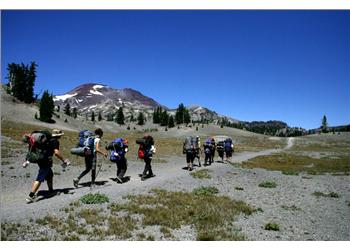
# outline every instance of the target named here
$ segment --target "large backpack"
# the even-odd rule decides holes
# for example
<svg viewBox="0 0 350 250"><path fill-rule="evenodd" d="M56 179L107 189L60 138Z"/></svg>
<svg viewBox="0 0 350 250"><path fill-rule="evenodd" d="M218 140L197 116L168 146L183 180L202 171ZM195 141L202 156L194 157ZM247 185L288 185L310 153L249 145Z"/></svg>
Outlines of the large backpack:
<svg viewBox="0 0 350 250"><path fill-rule="evenodd" d="M233 149L232 148L232 139L231 138L227 138L224 142L224 147L226 151Z"/></svg>
<svg viewBox="0 0 350 250"><path fill-rule="evenodd" d="M136 143L139 144L138 154L138 158L143 159L146 157L151 157L152 155L151 148L153 144L154 146L154 140L152 136L148 135L148 136L141 138L143 139L138 139L137 138Z"/></svg>
<svg viewBox="0 0 350 250"><path fill-rule="evenodd" d="M110 160L112 162L117 162L121 160L125 155L125 146L126 148L125 140L122 138L115 138L111 143ZM115 154L116 152L118 155L117 157Z"/></svg>
<svg viewBox="0 0 350 250"><path fill-rule="evenodd" d="M52 134L48 131L45 130L41 131L34 131L30 134L25 134L22 139L24 143L28 143L28 148L29 148L28 152L25 159L32 163L37 163L45 158L45 156L49 148L50 141L52 138Z"/></svg>
<svg viewBox="0 0 350 250"><path fill-rule="evenodd" d="M71 149L71 153L76 155L84 157L85 156L90 155L93 153L94 149L94 143L95 138L94 133L88 130L83 130L79 132L78 139L77 147Z"/></svg>
<svg viewBox="0 0 350 250"><path fill-rule="evenodd" d="M225 145L224 141L219 141L217 144L216 149L217 147L217 151L224 151L224 145Z"/></svg>
<svg viewBox="0 0 350 250"><path fill-rule="evenodd" d="M193 139L190 135L189 137L186 137L184 142L183 149L183 153L185 153L189 152L193 150L193 146L192 141L193 143Z"/></svg>

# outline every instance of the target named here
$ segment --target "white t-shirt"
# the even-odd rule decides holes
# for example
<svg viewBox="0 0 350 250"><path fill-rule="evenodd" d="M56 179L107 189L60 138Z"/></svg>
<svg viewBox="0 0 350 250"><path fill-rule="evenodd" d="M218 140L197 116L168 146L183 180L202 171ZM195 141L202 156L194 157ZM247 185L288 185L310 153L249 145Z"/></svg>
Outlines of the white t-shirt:
<svg viewBox="0 0 350 250"><path fill-rule="evenodd" d="M99 137L95 137L94 144L94 154L96 154L96 145L100 142L100 138Z"/></svg>

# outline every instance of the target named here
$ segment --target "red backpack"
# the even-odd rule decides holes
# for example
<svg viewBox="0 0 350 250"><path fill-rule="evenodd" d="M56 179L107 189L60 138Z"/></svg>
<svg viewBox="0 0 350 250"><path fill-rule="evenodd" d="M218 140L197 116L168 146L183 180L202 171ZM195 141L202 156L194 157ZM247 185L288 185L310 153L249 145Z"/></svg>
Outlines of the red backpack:
<svg viewBox="0 0 350 250"><path fill-rule="evenodd" d="M140 145L138 151L138 158L143 159L144 159L145 155L145 153L144 149L142 145Z"/></svg>

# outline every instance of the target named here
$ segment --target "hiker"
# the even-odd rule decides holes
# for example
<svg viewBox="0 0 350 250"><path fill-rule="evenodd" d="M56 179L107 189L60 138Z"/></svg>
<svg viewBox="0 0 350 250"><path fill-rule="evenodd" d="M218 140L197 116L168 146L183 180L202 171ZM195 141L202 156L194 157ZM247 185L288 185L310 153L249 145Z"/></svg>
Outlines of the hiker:
<svg viewBox="0 0 350 250"><path fill-rule="evenodd" d="M91 152L85 154L84 159L85 157L85 169L78 177L73 179L73 184L76 189L81 178L91 171L91 187L92 189L95 185L96 172L97 156L97 152L105 157L107 157L107 152L101 150L100 145L100 139L102 138L103 134L103 130L99 128L94 131L95 136L90 138L93 142L93 147L91 151Z"/></svg>
<svg viewBox="0 0 350 250"><path fill-rule="evenodd" d="M126 139L120 138L115 138L110 144L106 146L106 150L110 150L110 160L111 162L115 162L117 167L117 173L115 179L121 185L124 181L124 176L127 170L127 160L125 156L128 151L128 142Z"/></svg>
<svg viewBox="0 0 350 250"><path fill-rule="evenodd" d="M195 148L193 144L193 138L191 137L187 137L183 145L183 153L186 154L186 161L188 170L191 171L193 170L193 163L195 156Z"/></svg>
<svg viewBox="0 0 350 250"><path fill-rule="evenodd" d="M148 178L154 177L155 176L153 173L151 163L153 154L157 153L156 152L156 149L154 145L154 141L153 137L149 135L146 135L141 139L136 140L136 143L139 144L138 156L139 158L144 160L145 164L144 170L142 174L141 175L141 180L143 181Z"/></svg>
<svg viewBox="0 0 350 250"><path fill-rule="evenodd" d="M43 142L41 149L41 156L37 160L33 161L27 157L26 161L23 165L25 168L30 162L34 162L38 164L39 168L38 174L36 180L33 182L31 191L26 199L26 203L31 203L35 201L37 197L36 191L37 192L42 182L47 181L48 190L50 195L54 195L53 182L53 175L54 175L52 170L53 162L52 156L55 155L58 159L62 161L62 166L66 166L70 164L69 159L64 159L59 149L60 147L59 140L64 133L60 130L56 129L53 129L52 133L45 131L37 131L32 133L32 136L35 132ZM27 137L28 141L30 139L34 140L34 137L31 138ZM32 148L30 148L30 152L28 154L32 153Z"/></svg>
<svg viewBox="0 0 350 250"><path fill-rule="evenodd" d="M210 147L211 151L211 162L214 163L215 152L216 148L216 143L214 138L215 137L211 138L211 149Z"/></svg>
<svg viewBox="0 0 350 250"><path fill-rule="evenodd" d="M225 149L224 148L224 141L219 141L217 144L216 149L218 153L219 157L219 159L220 157L222 162L223 162Z"/></svg>
<svg viewBox="0 0 350 250"><path fill-rule="evenodd" d="M226 160L230 160L232 156L233 150L233 145L232 140L231 138L227 138L224 142L224 148L225 152Z"/></svg>
<svg viewBox="0 0 350 250"><path fill-rule="evenodd" d="M204 166L211 165L212 161L211 152L212 145L211 142L211 138L207 138L207 139L203 145L204 150L205 158Z"/></svg>
<svg viewBox="0 0 350 250"><path fill-rule="evenodd" d="M200 146L200 137L198 136L196 136L194 144L195 151L194 152L194 159L196 159L197 157L199 165L197 166L201 167L201 165L200 156L202 152Z"/></svg>

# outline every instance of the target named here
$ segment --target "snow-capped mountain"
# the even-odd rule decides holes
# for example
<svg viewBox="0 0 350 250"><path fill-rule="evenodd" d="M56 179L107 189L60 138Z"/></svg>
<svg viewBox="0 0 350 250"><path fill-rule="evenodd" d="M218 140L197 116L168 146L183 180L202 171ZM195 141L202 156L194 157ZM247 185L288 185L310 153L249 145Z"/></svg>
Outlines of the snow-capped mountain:
<svg viewBox="0 0 350 250"><path fill-rule="evenodd" d="M82 115L87 113L89 116L94 110L95 114L100 112L105 117L116 112L122 106L125 117L130 117L132 114L135 118L140 111L147 117L151 117L155 109L159 106L168 111L170 115L175 115L176 109L169 109L151 98L145 96L139 92L130 88L120 89L115 89L103 84L91 83L83 84L62 95L54 96L55 105L59 105L63 109L68 102L71 108L77 107L78 113ZM231 122L235 123L239 121L237 120L220 115L213 111L198 105L193 105L188 107L192 121L203 121L219 122L222 118L226 118Z"/></svg>
<svg viewBox="0 0 350 250"><path fill-rule="evenodd" d="M121 107L123 107L124 113L137 113L141 111L148 113L148 111L152 110L159 106L165 107L151 98L145 96L139 92L130 88L120 89L115 89L103 84L89 83L79 86L63 95L54 96L55 105L59 105L62 109L68 102L71 108L77 107L79 113L84 113L93 111L95 112L100 112L105 115L116 112Z"/></svg>

